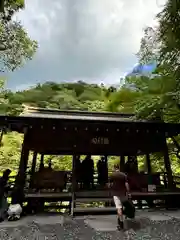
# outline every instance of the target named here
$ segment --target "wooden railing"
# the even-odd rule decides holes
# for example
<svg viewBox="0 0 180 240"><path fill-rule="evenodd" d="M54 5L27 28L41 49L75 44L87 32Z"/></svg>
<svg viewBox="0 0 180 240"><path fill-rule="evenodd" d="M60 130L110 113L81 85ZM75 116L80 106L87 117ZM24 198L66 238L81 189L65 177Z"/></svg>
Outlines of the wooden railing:
<svg viewBox="0 0 180 240"><path fill-rule="evenodd" d="M161 184L165 186L166 187L168 182L167 173L165 172L160 172L159 171ZM175 185L178 187L180 187L180 176L173 176L173 180ZM67 171L68 175L67 183L68 187L70 187L72 180L72 173L71 171ZM10 176L9 179L10 186L13 188L15 182L16 176L15 174L14 176ZM27 173L26 181L26 185L25 188L27 189L29 188L29 184L31 179L31 174L29 173ZM96 171L94 174L94 183L96 186L98 178L98 174ZM109 172L108 175L109 175L113 172Z"/></svg>

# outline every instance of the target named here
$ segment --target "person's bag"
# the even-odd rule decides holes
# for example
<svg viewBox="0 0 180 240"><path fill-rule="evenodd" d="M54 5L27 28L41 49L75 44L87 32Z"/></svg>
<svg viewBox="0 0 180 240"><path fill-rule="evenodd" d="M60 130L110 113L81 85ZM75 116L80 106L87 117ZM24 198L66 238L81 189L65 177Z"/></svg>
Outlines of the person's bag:
<svg viewBox="0 0 180 240"><path fill-rule="evenodd" d="M135 208L132 201L130 199L126 200L123 204L124 210L123 209L123 214L128 218L133 219L135 216Z"/></svg>
<svg viewBox="0 0 180 240"><path fill-rule="evenodd" d="M22 212L22 208L20 204L11 204L8 209L7 214L8 212L8 220L16 220L20 219L21 214Z"/></svg>

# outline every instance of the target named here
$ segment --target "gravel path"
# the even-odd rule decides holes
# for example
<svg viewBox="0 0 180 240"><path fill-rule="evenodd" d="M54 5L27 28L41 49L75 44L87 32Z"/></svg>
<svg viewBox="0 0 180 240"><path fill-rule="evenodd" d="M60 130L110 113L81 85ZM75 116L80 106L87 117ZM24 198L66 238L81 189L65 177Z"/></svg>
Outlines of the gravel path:
<svg viewBox="0 0 180 240"><path fill-rule="evenodd" d="M0 240L48 240L93 240L102 240L109 239L116 240L120 239L145 240L161 240L159 239L168 240L180 240L180 219L171 218L171 220L163 221L152 221L147 218L142 218L140 222L132 222L128 224L129 227L127 231L123 232L116 231L104 232L96 231L91 228L85 224L83 219L69 220L65 221L63 225L57 224L38 224L34 222L28 222L22 226L12 227L0 227Z"/></svg>

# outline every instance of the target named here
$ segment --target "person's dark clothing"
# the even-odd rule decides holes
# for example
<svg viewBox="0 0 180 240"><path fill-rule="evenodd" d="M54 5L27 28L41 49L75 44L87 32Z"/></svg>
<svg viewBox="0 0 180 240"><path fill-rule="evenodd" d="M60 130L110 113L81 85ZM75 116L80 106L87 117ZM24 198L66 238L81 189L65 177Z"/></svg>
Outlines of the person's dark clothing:
<svg viewBox="0 0 180 240"><path fill-rule="evenodd" d="M126 196L126 188L125 184L127 181L127 176L123 173L119 171L114 171L110 177L110 183L112 184L111 189L113 197L114 196Z"/></svg>
<svg viewBox="0 0 180 240"><path fill-rule="evenodd" d="M102 160L99 160L97 164L98 178L98 182L101 186L102 182Z"/></svg>
<svg viewBox="0 0 180 240"><path fill-rule="evenodd" d="M86 189L90 188L90 185L94 186L93 185L93 181L94 167L94 163L92 159L91 158L87 158L83 160L82 165L82 173L84 188Z"/></svg>
<svg viewBox="0 0 180 240"><path fill-rule="evenodd" d="M98 176L98 183L102 186L103 186L107 183L108 179L108 169L106 161L101 159L102 160L99 160L97 164Z"/></svg>
<svg viewBox="0 0 180 240"><path fill-rule="evenodd" d="M9 190L9 186L7 184L8 180L8 176L5 175L1 177L0 180L0 221L3 221L5 217L6 213L8 207L6 194L7 194Z"/></svg>
<svg viewBox="0 0 180 240"><path fill-rule="evenodd" d="M138 172L137 160L136 156L129 156L128 159L127 164L126 162L125 167L124 169L125 173L130 174L134 174Z"/></svg>
<svg viewBox="0 0 180 240"><path fill-rule="evenodd" d="M8 184L7 186L8 178L1 177L0 180L0 198L3 196L5 196L3 195L9 191L9 187Z"/></svg>
<svg viewBox="0 0 180 240"><path fill-rule="evenodd" d="M25 197L23 189L22 190L20 186L15 186L17 187L14 187L12 192L11 195L12 200L11 204L21 204L21 206L23 202Z"/></svg>

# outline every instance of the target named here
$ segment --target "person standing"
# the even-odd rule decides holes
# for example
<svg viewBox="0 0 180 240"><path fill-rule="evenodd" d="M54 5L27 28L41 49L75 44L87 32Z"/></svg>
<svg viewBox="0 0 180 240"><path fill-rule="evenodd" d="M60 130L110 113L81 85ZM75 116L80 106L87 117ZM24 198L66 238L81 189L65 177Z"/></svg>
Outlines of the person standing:
<svg viewBox="0 0 180 240"><path fill-rule="evenodd" d="M128 182L127 177L124 173L120 171L120 169L119 165L114 165L114 170L109 179L109 186L112 192L112 194L116 209L117 209L118 224L117 226L118 230L122 230L124 228L123 209L123 203L128 200L131 196Z"/></svg>
<svg viewBox="0 0 180 240"><path fill-rule="evenodd" d="M105 157L100 157L102 158L98 161L97 165L98 175L98 184L102 187L104 187L108 181L108 170L107 163L105 159Z"/></svg>
<svg viewBox="0 0 180 240"><path fill-rule="evenodd" d="M89 189L94 187L94 161L92 160L90 155L87 155L85 159L82 162L82 167L83 181L84 189L89 190Z"/></svg>
<svg viewBox="0 0 180 240"><path fill-rule="evenodd" d="M6 194L7 194L9 189L8 182L9 176L11 172L11 170L7 169L3 172L3 176L0 179L0 221L1 223L4 219L6 212L8 208L7 198Z"/></svg>

